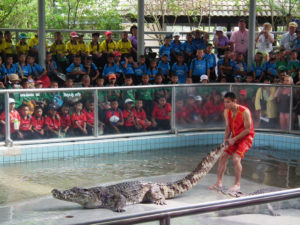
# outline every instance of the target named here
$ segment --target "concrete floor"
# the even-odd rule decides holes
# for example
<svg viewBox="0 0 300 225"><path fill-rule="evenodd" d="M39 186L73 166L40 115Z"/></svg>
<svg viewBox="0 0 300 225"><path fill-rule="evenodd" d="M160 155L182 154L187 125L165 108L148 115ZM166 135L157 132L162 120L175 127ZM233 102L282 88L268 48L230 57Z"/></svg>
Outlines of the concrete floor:
<svg viewBox="0 0 300 225"><path fill-rule="evenodd" d="M200 203L225 199L225 196L215 191L208 190L208 186L214 183L216 178L216 174L209 174L193 189L174 199L167 200L167 205L163 206L158 206L154 204L142 204L132 205L125 207L126 212L118 213L105 209L82 209L80 205L73 203L57 200L49 196L24 202L20 202L7 206L0 207L0 224L18 224L22 225L33 224L44 225L48 224L63 225L80 223L128 215L133 215L138 213L163 209L171 209L190 205ZM225 224L236 225L240 224L289 225L287 224L295 225L300 224L300 210L290 209L286 210L282 209L277 211L282 215L277 217L263 214L247 214L231 216L221 217L216 213L201 214L193 216L172 219L171 224L181 225L208 224L217 224L215 225ZM247 180L242 180L242 189L245 193L252 192L258 189L267 187ZM149 178L143 180L159 181L163 182L174 181L182 177L183 174L172 175ZM235 178L226 176L224 180L224 185L229 187ZM144 224L158 224L158 222L149 222Z"/></svg>

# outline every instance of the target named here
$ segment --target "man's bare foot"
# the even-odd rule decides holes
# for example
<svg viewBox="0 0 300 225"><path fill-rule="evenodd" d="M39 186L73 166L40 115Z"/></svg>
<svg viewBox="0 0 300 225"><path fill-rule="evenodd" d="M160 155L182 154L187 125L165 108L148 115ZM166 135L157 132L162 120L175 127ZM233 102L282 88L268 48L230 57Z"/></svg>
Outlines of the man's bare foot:
<svg viewBox="0 0 300 225"><path fill-rule="evenodd" d="M222 184L218 183L215 184L209 187L210 190L220 190L222 188Z"/></svg>
<svg viewBox="0 0 300 225"><path fill-rule="evenodd" d="M227 190L230 192L240 192L240 185L234 184L236 185L234 185Z"/></svg>

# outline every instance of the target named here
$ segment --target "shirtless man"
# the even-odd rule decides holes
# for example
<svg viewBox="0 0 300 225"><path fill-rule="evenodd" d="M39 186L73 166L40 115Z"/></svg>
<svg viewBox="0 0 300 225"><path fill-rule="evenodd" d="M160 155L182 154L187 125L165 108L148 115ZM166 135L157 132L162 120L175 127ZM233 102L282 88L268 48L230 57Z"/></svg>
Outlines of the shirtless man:
<svg viewBox="0 0 300 225"><path fill-rule="evenodd" d="M249 109L241 105L237 104L237 100L235 94L231 92L227 92L224 97L224 102L225 106L224 115L226 127L225 128L225 135L224 142L228 142L228 147L220 158L218 168L218 175L217 180L215 184L209 187L210 190L216 189L220 189L222 186L223 177L226 169L228 159L233 157L234 168L235 174L235 180L234 185L227 191L232 192L240 192L240 182L242 170L241 160L243 159L245 154L250 148L252 144L254 136L253 122L250 111Z"/></svg>

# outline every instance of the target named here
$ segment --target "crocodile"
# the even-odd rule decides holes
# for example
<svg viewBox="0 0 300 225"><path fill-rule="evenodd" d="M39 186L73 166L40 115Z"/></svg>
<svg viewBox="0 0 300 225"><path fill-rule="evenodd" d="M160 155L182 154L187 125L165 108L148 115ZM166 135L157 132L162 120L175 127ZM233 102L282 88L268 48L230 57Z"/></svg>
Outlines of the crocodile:
<svg viewBox="0 0 300 225"><path fill-rule="evenodd" d="M291 200L278 201L270 203L253 205L244 207L236 208L229 210L223 210L218 213L218 216L228 216L244 214L265 214L273 216L280 216L280 214L275 210L283 209L287 209L291 208L296 209L300 209L300 199L289 199ZM229 195L231 197L237 197L235 198L241 197L250 196L268 193L278 191L285 190L281 188L272 187L268 187L270 188L262 188L250 193L237 192L235 193L231 192L227 192L224 188L219 189L220 192L225 195Z"/></svg>
<svg viewBox="0 0 300 225"><path fill-rule="evenodd" d="M74 187L70 189L62 191L55 189L52 190L52 196L57 199L76 203L88 209L99 208L105 208L110 209L116 212L125 212L124 207L127 205L151 202L160 205L165 205L166 203L165 199L171 199L193 188L201 179L205 177L210 170L224 151L227 145L223 142L210 152L202 160L193 171L181 179L174 182L166 183L162 183L139 181L132 181L119 183L108 186L102 186L87 188Z"/></svg>

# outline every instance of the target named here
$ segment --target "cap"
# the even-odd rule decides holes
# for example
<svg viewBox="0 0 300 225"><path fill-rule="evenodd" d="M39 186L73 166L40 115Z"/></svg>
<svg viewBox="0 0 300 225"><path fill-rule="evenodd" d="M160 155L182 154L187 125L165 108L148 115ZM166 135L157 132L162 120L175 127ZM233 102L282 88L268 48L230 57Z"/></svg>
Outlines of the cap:
<svg viewBox="0 0 300 225"><path fill-rule="evenodd" d="M180 36L180 33L178 32L174 32L173 35L173 37L178 36Z"/></svg>
<svg viewBox="0 0 300 225"><path fill-rule="evenodd" d="M288 26L291 27L296 27L297 29L298 25L296 22L290 22Z"/></svg>
<svg viewBox="0 0 300 225"><path fill-rule="evenodd" d="M133 100L129 98L128 97L125 101L125 104L129 103L133 103Z"/></svg>
<svg viewBox="0 0 300 225"><path fill-rule="evenodd" d="M70 33L70 37L79 37L79 34L78 36L77 32L74 31Z"/></svg>
<svg viewBox="0 0 300 225"><path fill-rule="evenodd" d="M15 99L11 98L9 98L8 102L9 104L14 103L15 103Z"/></svg>
<svg viewBox="0 0 300 225"><path fill-rule="evenodd" d="M240 95L247 95L247 90L243 89L242 88L239 92Z"/></svg>
<svg viewBox="0 0 300 225"><path fill-rule="evenodd" d="M202 101L203 100L201 96L195 96L195 100L198 101Z"/></svg>
<svg viewBox="0 0 300 225"><path fill-rule="evenodd" d="M121 56L121 53L119 51L115 51L114 54L114 56Z"/></svg>
<svg viewBox="0 0 300 225"><path fill-rule="evenodd" d="M35 85L42 84L44 83L40 80L37 80L35 83Z"/></svg>
<svg viewBox="0 0 300 225"><path fill-rule="evenodd" d="M236 80L241 80L242 78L242 76L238 74L239 75L237 75L233 78Z"/></svg>
<svg viewBox="0 0 300 225"><path fill-rule="evenodd" d="M57 110L57 109L56 105L53 104L49 104L49 109Z"/></svg>
<svg viewBox="0 0 300 225"><path fill-rule="evenodd" d="M112 79L116 79L116 74L112 73L108 75L108 79L111 80Z"/></svg>
<svg viewBox="0 0 300 225"><path fill-rule="evenodd" d="M200 80L201 83L203 80L208 80L208 76L206 75L201 75Z"/></svg>
<svg viewBox="0 0 300 225"><path fill-rule="evenodd" d="M21 39L25 39L26 38L26 34L25 33L21 33L19 37L20 41Z"/></svg>
<svg viewBox="0 0 300 225"><path fill-rule="evenodd" d="M9 78L10 81L20 81L20 79L18 75L16 74L10 74L8 78Z"/></svg>
<svg viewBox="0 0 300 225"><path fill-rule="evenodd" d="M111 35L112 33L112 31L106 31L105 34L105 36Z"/></svg>
<svg viewBox="0 0 300 225"><path fill-rule="evenodd" d="M215 31L217 31L215 32L219 31L223 32L223 27L218 26L218 28L217 26Z"/></svg>

